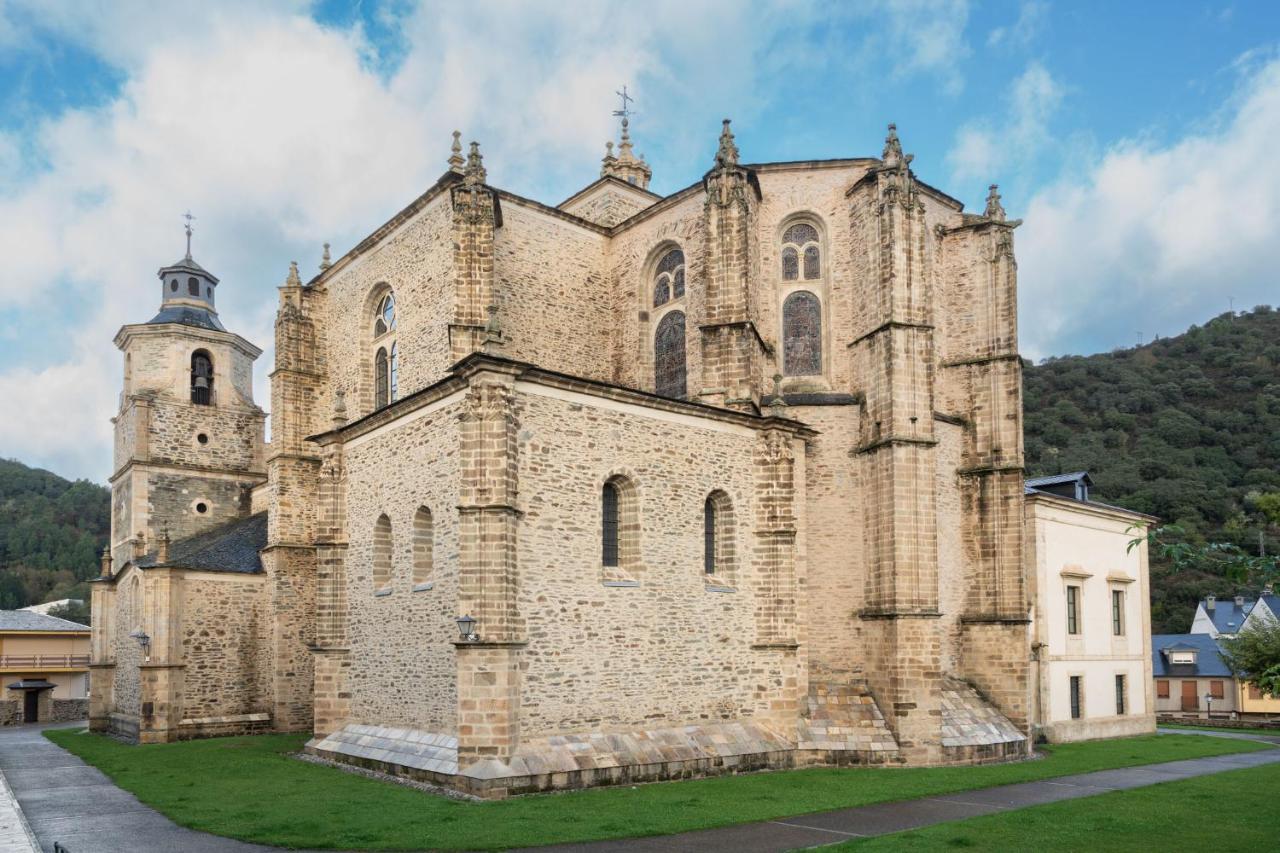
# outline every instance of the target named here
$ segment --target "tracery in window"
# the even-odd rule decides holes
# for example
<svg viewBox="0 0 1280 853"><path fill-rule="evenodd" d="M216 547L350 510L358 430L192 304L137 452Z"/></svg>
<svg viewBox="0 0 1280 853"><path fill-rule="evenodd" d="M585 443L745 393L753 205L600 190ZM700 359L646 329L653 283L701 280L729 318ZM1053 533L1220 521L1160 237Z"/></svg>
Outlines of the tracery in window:
<svg viewBox="0 0 1280 853"><path fill-rule="evenodd" d="M664 254L658 263L655 272L653 306L658 307L674 299L682 298L685 293L685 261L683 253L679 248L673 248Z"/></svg>
<svg viewBox="0 0 1280 853"><path fill-rule="evenodd" d="M821 278L821 261L818 232L814 226L802 222L794 224L787 228L783 235L782 262L782 278L788 281L800 279L801 268L800 259L803 255L803 280L815 280Z"/></svg>
<svg viewBox="0 0 1280 853"><path fill-rule="evenodd" d="M396 328L395 300L393 293L387 292L379 302L375 313L374 330L374 338L380 337Z"/></svg>
<svg viewBox="0 0 1280 853"><path fill-rule="evenodd" d="M822 367L822 340L821 303L816 295L807 291L795 291L786 298L783 307L783 373L788 376L820 375Z"/></svg>
<svg viewBox="0 0 1280 853"><path fill-rule="evenodd" d="M657 327L654 342L655 393L664 396L683 400L687 394L686 381L686 360L685 315L682 311L671 311L663 316Z"/></svg>

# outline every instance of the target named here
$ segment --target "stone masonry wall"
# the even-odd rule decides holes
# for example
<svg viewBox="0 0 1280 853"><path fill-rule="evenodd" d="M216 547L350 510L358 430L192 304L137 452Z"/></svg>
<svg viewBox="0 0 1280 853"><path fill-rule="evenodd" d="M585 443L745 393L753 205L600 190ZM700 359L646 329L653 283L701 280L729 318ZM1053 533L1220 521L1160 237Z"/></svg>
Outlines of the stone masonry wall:
<svg viewBox="0 0 1280 853"><path fill-rule="evenodd" d="M265 584L263 576L216 576L205 573L194 573L183 579L179 635L184 665L182 715L186 718L204 718L270 711L270 691Z"/></svg>
<svg viewBox="0 0 1280 853"><path fill-rule="evenodd" d="M751 550L753 430L735 427L541 394L521 386L519 472L522 518L519 535L520 609L527 625L528 644L521 653L522 691L521 737L534 737L581 730L614 730L751 717L758 701L767 702L773 658L751 648L756 629ZM631 573L637 586L606 586L601 565L600 492L605 480L618 473L633 482L639 507L639 563ZM718 488L730 496L735 522L736 566L711 578L703 573L703 509L706 496Z"/></svg>
<svg viewBox="0 0 1280 853"><path fill-rule="evenodd" d="M348 546L345 565L348 609L350 722L409 727L439 733L455 730L456 696L453 640L457 638L458 490L458 404L448 405L422 417L408 416L407 421L346 444ZM430 589L413 589L413 518L423 505L432 513L434 538ZM391 519L393 551L390 595L375 596L372 575L372 532L377 518L384 513Z"/></svg>
<svg viewBox="0 0 1280 853"><path fill-rule="evenodd" d="M520 204L504 200L502 208L503 225L494 232L494 278L499 322L507 342L501 352L502 356L537 364L544 368L608 382L612 377L612 365L608 357L612 328L612 296L604 271L605 237L599 233Z"/></svg>
<svg viewBox="0 0 1280 853"><path fill-rule="evenodd" d="M426 207L377 246L325 280L328 297L320 323L326 330L330 388L345 390L349 417L353 420L371 412L373 405L373 315L376 308L374 293L380 284L390 285L397 302L397 329L394 337L399 355L398 397L404 397L441 379L450 363L448 327L454 308L450 196L447 192L431 200Z"/></svg>

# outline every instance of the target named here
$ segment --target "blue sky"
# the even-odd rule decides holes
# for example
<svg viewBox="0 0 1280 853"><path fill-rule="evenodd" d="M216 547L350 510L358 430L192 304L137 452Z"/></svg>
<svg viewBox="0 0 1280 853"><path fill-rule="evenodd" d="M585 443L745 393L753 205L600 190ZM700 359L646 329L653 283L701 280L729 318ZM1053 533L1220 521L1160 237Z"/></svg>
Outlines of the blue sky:
<svg viewBox="0 0 1280 853"><path fill-rule="evenodd" d="M695 181L711 162L721 117L730 116L745 160L758 161L877 155L888 121L895 121L920 177L978 208L991 181L1000 183L1007 210L1027 222L1019 231L1021 349L1030 357L1102 351L1178 331L1227 309L1280 301L1274 266L1280 231L1280 166L1271 141L1280 137L1280 4L1263 2L1100 3L937 0L875 0L859 3L710 0L466 4L251 2L153 4L0 0L0 343L0 454L101 482L110 472L110 424L119 388L120 361L110 341L120 324L147 319L156 307L155 269L182 253L181 212L196 212L195 257L221 277L219 308L227 325L268 348L277 286L293 259L313 271L323 240L342 253L429 185L442 172L453 128L481 142L492 183L555 204L596 176L604 141L615 133L613 91L626 82L636 97L633 137L654 168L653 189L666 193ZM259 363L258 399L265 404L269 349Z"/></svg>

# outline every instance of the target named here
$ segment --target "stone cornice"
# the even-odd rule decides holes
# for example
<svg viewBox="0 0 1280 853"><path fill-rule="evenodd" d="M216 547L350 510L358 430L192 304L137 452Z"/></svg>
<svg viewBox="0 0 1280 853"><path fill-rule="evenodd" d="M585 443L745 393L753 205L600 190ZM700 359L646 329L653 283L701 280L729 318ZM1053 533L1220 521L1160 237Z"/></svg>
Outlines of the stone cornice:
<svg viewBox="0 0 1280 853"><path fill-rule="evenodd" d="M202 340L214 343L228 344L239 349L253 361L262 354L262 350L238 334L177 323L140 323L138 324L126 324L119 329L113 340L113 344L122 351L127 345L130 339L136 336L167 336L180 335L184 338Z"/></svg>
<svg viewBox="0 0 1280 853"><path fill-rule="evenodd" d="M612 175L606 175L597 179L576 192L555 207L562 209L570 204L586 197L599 188L606 186L615 185L620 189L632 192L647 199L651 203L663 199L661 195L622 180Z"/></svg>
<svg viewBox="0 0 1280 853"><path fill-rule="evenodd" d="M229 480L255 480L265 484L268 478L266 471L225 468L184 463L163 462L131 458L108 478L108 482L112 484L134 467L162 471L179 474L210 475Z"/></svg>
<svg viewBox="0 0 1280 853"><path fill-rule="evenodd" d="M1041 491L1034 491L1024 495L1027 503L1043 503L1056 508L1116 520L1136 520L1149 523L1157 523L1160 519L1155 516L1127 509L1090 501L1082 501Z"/></svg>
<svg viewBox="0 0 1280 853"><path fill-rule="evenodd" d="M845 348L852 347L865 340L887 330L896 329L915 329L932 331L936 328L933 324L915 323L894 320L889 320L864 333L848 343Z"/></svg>

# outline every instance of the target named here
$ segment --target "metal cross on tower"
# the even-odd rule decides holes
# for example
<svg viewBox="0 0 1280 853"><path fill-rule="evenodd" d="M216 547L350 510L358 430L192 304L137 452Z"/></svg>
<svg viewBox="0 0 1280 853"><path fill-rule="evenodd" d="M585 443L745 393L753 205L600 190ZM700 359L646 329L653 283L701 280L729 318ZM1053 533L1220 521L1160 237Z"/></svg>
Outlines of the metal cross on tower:
<svg viewBox="0 0 1280 853"><path fill-rule="evenodd" d="M182 216L186 221L185 229L186 239L186 258L191 259L191 239L193 231L190 223L196 218L188 211Z"/></svg>
<svg viewBox="0 0 1280 853"><path fill-rule="evenodd" d="M612 115L621 117L626 120L631 113L628 107L629 102L635 101L628 93L626 84L620 91L614 92L622 99L622 109L613 111Z"/></svg>

